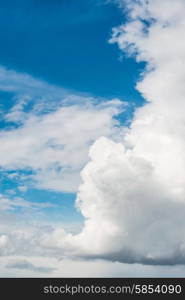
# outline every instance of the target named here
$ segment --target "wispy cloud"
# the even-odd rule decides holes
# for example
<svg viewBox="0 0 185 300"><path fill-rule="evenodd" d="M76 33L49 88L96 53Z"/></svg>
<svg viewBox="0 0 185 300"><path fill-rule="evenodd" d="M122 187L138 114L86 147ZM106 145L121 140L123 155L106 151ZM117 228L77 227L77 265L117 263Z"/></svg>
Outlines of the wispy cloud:
<svg viewBox="0 0 185 300"><path fill-rule="evenodd" d="M7 197L0 194L0 210L3 211L13 210L17 208L26 209L38 209L45 208L54 207L57 206L53 204L48 202L38 203L40 202L33 202L27 201L20 197L8 198Z"/></svg>
<svg viewBox="0 0 185 300"><path fill-rule="evenodd" d="M26 74L23 74L0 67L0 90L8 91L12 91L16 98L11 99L16 102L9 111L4 114L5 127L0 131L0 141L1 145L0 154L0 166L2 171L13 170L29 170L33 174L27 178L37 187L59 191L76 191L80 181L80 171L88 159L88 148L100 135L120 137L121 131L118 127L119 123L115 118L120 112L124 110L124 103L117 99L108 101L102 100L99 104L96 98L82 96L73 94L59 87L53 86L43 81L37 80Z"/></svg>
<svg viewBox="0 0 185 300"><path fill-rule="evenodd" d="M11 69L7 69L6 67L2 66L0 66L0 90L3 91L8 92L12 92L21 95L33 96L38 97L48 96L63 97L69 94L69 91L63 88L48 84L46 81L40 79L36 79L30 75L25 73L21 73Z"/></svg>

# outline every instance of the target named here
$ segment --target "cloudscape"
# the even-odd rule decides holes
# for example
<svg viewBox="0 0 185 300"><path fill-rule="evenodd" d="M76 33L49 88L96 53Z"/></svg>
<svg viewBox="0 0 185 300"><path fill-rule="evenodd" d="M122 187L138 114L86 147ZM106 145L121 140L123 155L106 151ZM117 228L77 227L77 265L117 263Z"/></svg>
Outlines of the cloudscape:
<svg viewBox="0 0 185 300"><path fill-rule="evenodd" d="M1 277L41 277L95 277L165 276L169 277L184 276L185 264L185 107L184 99L185 91L184 79L185 75L185 0L132 0L92 1L88 0L70 1L28 1L16 0L13 4L8 1L0 5L1 10L0 35L2 46L0 53L0 175L1 182L0 199L0 261Z"/></svg>

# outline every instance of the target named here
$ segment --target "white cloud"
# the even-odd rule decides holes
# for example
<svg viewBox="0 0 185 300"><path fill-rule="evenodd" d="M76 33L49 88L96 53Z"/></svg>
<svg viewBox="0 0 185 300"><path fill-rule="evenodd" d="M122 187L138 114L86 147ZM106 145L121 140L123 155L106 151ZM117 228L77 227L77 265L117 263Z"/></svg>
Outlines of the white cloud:
<svg viewBox="0 0 185 300"><path fill-rule="evenodd" d="M124 108L124 103L117 99L107 101L103 100L98 103L97 99L91 97L76 95L59 87L53 86L43 81L35 79L28 75L19 73L0 67L0 90L13 92L15 96L12 100L12 108L7 112L5 112L3 117L5 122L14 122L16 126L12 126L4 127L0 132L0 163L1 171L16 170L28 171L33 174L27 176L19 176L20 184L24 185L24 178L28 180L33 185L39 188L55 190L56 191L75 192L80 182L80 172L88 159L88 148L99 136L103 135L120 139L121 131L118 127L119 123L115 118ZM29 109L24 108L29 104Z"/></svg>
<svg viewBox="0 0 185 300"><path fill-rule="evenodd" d="M63 97L69 95L69 91L60 87L55 86L49 84L43 80L39 79L36 79L29 75L25 73L16 72L15 70L8 69L5 67L1 65L0 68L0 91L11 92L19 95L33 97L33 96L37 97L50 96L55 97L53 96Z"/></svg>
<svg viewBox="0 0 185 300"><path fill-rule="evenodd" d="M113 136L119 139L120 129L116 128L117 122L113 117L119 113L121 108L121 103L117 100L106 103L94 105L89 104L85 106L75 105L60 107L57 111L47 114L37 116L31 115L24 123L21 127L9 130L1 130L0 135L0 166L5 170L30 169L35 172L32 176L36 185L42 188L51 189L61 191L76 191L80 181L79 172L87 161L88 157L88 148L100 135Z"/></svg>
<svg viewBox="0 0 185 300"><path fill-rule="evenodd" d="M55 231L52 235L47 235L40 241L45 245L52 247L57 246L72 255L107 258L131 263L158 264L165 265L185 263L185 128L184 103L185 87L184 83L185 71L185 43L183 38L185 30L185 2L180 0L175 1L169 0L160 1L156 0L142 1L128 1L130 18L126 24L114 29L111 42L116 42L121 49L135 55L136 59L147 63L146 69L136 87L147 100L147 104L137 110L130 128L125 135L122 143L118 143L106 138L99 138L91 148L89 154L91 159L82 172L83 183L80 185L77 200L77 204L86 220L82 232L77 235L70 235L62 230Z"/></svg>
<svg viewBox="0 0 185 300"><path fill-rule="evenodd" d="M7 197L0 194L0 210L2 211L13 210L16 208L31 209L46 208L55 206L54 204L47 202L40 203L38 202L33 202L27 201L20 197L8 198Z"/></svg>

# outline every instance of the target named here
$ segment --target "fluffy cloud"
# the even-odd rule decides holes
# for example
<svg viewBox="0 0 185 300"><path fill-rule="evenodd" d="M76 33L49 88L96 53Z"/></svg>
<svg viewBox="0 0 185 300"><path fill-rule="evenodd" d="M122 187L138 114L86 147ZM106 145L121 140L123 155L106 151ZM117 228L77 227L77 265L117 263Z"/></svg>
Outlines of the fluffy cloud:
<svg viewBox="0 0 185 300"><path fill-rule="evenodd" d="M91 160L86 166L82 172L83 183L80 185L76 204L86 219L82 232L74 236L67 234L63 231L55 231L52 236L45 236L42 241L45 245L62 247L63 252L71 250L72 255L79 255L87 257L100 257L132 263L157 264L185 264L185 120L184 114L185 106L184 102L185 88L184 83L185 71L185 42L183 38L185 30L185 2L181 0L165 0L161 1L157 0L142 1L119 1L123 4L127 3L129 22L113 30L113 35L110 42L118 43L120 49L136 57L137 61L146 61L146 69L137 85L138 89L146 100L146 105L138 109L129 130L125 135L122 143L118 143L106 138L99 138L90 149L89 155Z"/></svg>

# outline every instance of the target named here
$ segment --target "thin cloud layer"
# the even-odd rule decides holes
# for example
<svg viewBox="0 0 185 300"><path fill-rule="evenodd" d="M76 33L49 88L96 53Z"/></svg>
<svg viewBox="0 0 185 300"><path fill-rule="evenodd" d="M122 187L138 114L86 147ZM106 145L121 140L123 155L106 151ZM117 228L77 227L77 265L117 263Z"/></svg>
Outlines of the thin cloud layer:
<svg viewBox="0 0 185 300"><path fill-rule="evenodd" d="M81 259L75 260L65 259L59 260L55 258L39 256L38 257L32 256L27 257L23 256L9 256L7 257L0 257L0 266L1 272L0 274L1 278L3 273L5 277L20 277L18 278L27 277L51 277L57 278L83 277L93 277L151 277L168 277L170 273L175 277L184 276L184 266L144 266L140 264L125 264L121 263L102 260L87 260ZM48 272L41 272L40 268L48 269ZM21 268L24 262L28 262L24 266L28 268ZM19 268L13 268L17 265L16 262L18 262ZM34 266L33 269L30 265Z"/></svg>

